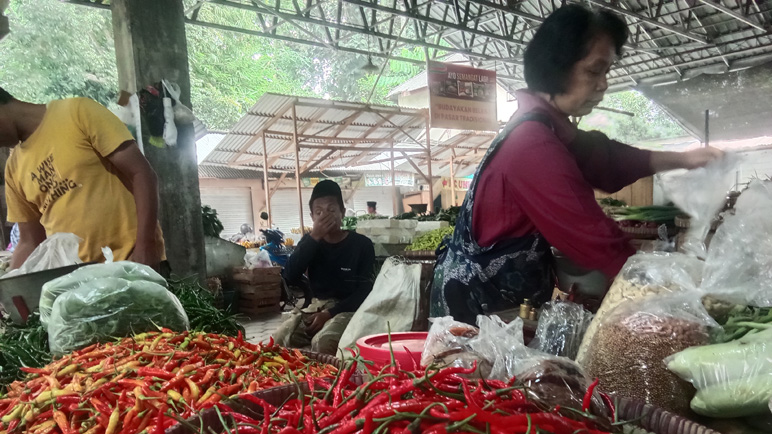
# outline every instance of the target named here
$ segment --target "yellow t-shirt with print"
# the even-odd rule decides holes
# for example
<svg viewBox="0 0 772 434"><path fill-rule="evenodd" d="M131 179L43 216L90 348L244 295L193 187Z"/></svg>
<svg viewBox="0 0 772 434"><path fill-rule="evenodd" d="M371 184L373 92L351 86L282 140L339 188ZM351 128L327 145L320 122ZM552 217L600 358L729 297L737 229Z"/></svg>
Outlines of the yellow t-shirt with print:
<svg viewBox="0 0 772 434"><path fill-rule="evenodd" d="M103 261L102 247L107 246L113 249L115 260L127 260L135 247L137 232L137 218L134 197L121 180L116 168L105 158L133 137L124 124L106 108L93 100L85 98L73 98L50 102L40 125L29 138L14 149L6 165L6 197L8 208L8 221L19 223L40 221L49 236L55 233L67 232L76 234L84 240L80 245L79 255L82 261ZM159 249L163 249L163 238L159 227L157 233Z"/></svg>

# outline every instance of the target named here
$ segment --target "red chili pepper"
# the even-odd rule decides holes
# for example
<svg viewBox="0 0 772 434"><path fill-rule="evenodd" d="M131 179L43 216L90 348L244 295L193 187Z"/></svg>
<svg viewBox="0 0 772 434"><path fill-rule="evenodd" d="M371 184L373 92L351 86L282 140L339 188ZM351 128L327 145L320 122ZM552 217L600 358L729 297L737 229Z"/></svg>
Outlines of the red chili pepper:
<svg viewBox="0 0 772 434"><path fill-rule="evenodd" d="M174 377L174 374L164 370L156 368L142 367L137 371L137 375L141 377L156 377L168 380Z"/></svg>
<svg viewBox="0 0 772 434"><path fill-rule="evenodd" d="M590 407L594 390L599 385L599 379L596 378L591 384L588 388L584 396L582 406L582 411L587 412Z"/></svg>

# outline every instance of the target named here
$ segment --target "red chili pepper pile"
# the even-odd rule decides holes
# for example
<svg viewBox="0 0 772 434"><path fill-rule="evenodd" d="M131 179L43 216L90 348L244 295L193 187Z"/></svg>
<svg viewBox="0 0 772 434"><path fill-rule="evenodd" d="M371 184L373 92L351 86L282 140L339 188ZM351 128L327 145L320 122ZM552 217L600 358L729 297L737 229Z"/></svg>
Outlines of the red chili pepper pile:
<svg viewBox="0 0 772 434"><path fill-rule="evenodd" d="M146 333L112 344L94 345L64 357L40 369L25 369L30 375L25 382L15 382L9 386L8 394L0 397L0 434L22 433L105 434L160 433L177 422L171 415L186 418L214 405L224 398L288 383L298 378L333 377L338 372L334 367L309 360L298 351L277 347L273 343L256 345L244 341L240 333L237 338L222 335L199 333L174 333L165 331Z"/></svg>
<svg viewBox="0 0 772 434"><path fill-rule="evenodd" d="M606 434L598 428L600 419L586 412L590 404L576 410L544 407L527 399L521 388L513 387L514 379L508 383L492 380L469 380L463 376L475 371L451 367L416 375L387 367L378 377L358 387L350 381L353 368L343 369L333 384L317 379L308 380L309 392L303 399L294 399L277 408L258 398L248 397L253 402L263 408L264 419L256 420L236 412L224 403L217 403L216 408L225 423L230 417L229 434L313 434L362 434L381 433L410 434L416 433L433 434L453 433L496 434L532 434L543 433L566 434ZM588 391L585 401L589 403L595 384Z"/></svg>

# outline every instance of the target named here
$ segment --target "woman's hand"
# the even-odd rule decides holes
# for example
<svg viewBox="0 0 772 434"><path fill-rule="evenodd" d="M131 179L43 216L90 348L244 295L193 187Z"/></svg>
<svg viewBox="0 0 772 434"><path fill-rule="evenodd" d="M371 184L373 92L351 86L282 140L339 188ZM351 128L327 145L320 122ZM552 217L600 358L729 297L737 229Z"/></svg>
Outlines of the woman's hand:
<svg viewBox="0 0 772 434"><path fill-rule="evenodd" d="M653 152L651 158L651 167L655 172L659 172L677 169L686 169L690 170L700 168L723 158L725 154L722 150L712 147L706 147L684 152Z"/></svg>
<svg viewBox="0 0 772 434"><path fill-rule="evenodd" d="M706 148L701 148L690 151L684 152L681 167L689 170L703 167L715 161L722 159L725 154L722 150L712 147L704 147Z"/></svg>

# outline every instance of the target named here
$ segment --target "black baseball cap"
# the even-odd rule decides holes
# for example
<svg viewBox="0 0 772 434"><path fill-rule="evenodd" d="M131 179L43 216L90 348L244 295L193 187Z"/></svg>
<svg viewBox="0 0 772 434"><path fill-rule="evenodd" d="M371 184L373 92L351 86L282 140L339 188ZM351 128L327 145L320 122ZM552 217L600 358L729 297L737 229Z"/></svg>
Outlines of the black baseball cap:
<svg viewBox="0 0 772 434"><path fill-rule="evenodd" d="M336 182L329 180L322 180L314 187L309 203L309 208L313 208L313 202L317 199L325 197L334 197L343 211L345 208L340 187Z"/></svg>

